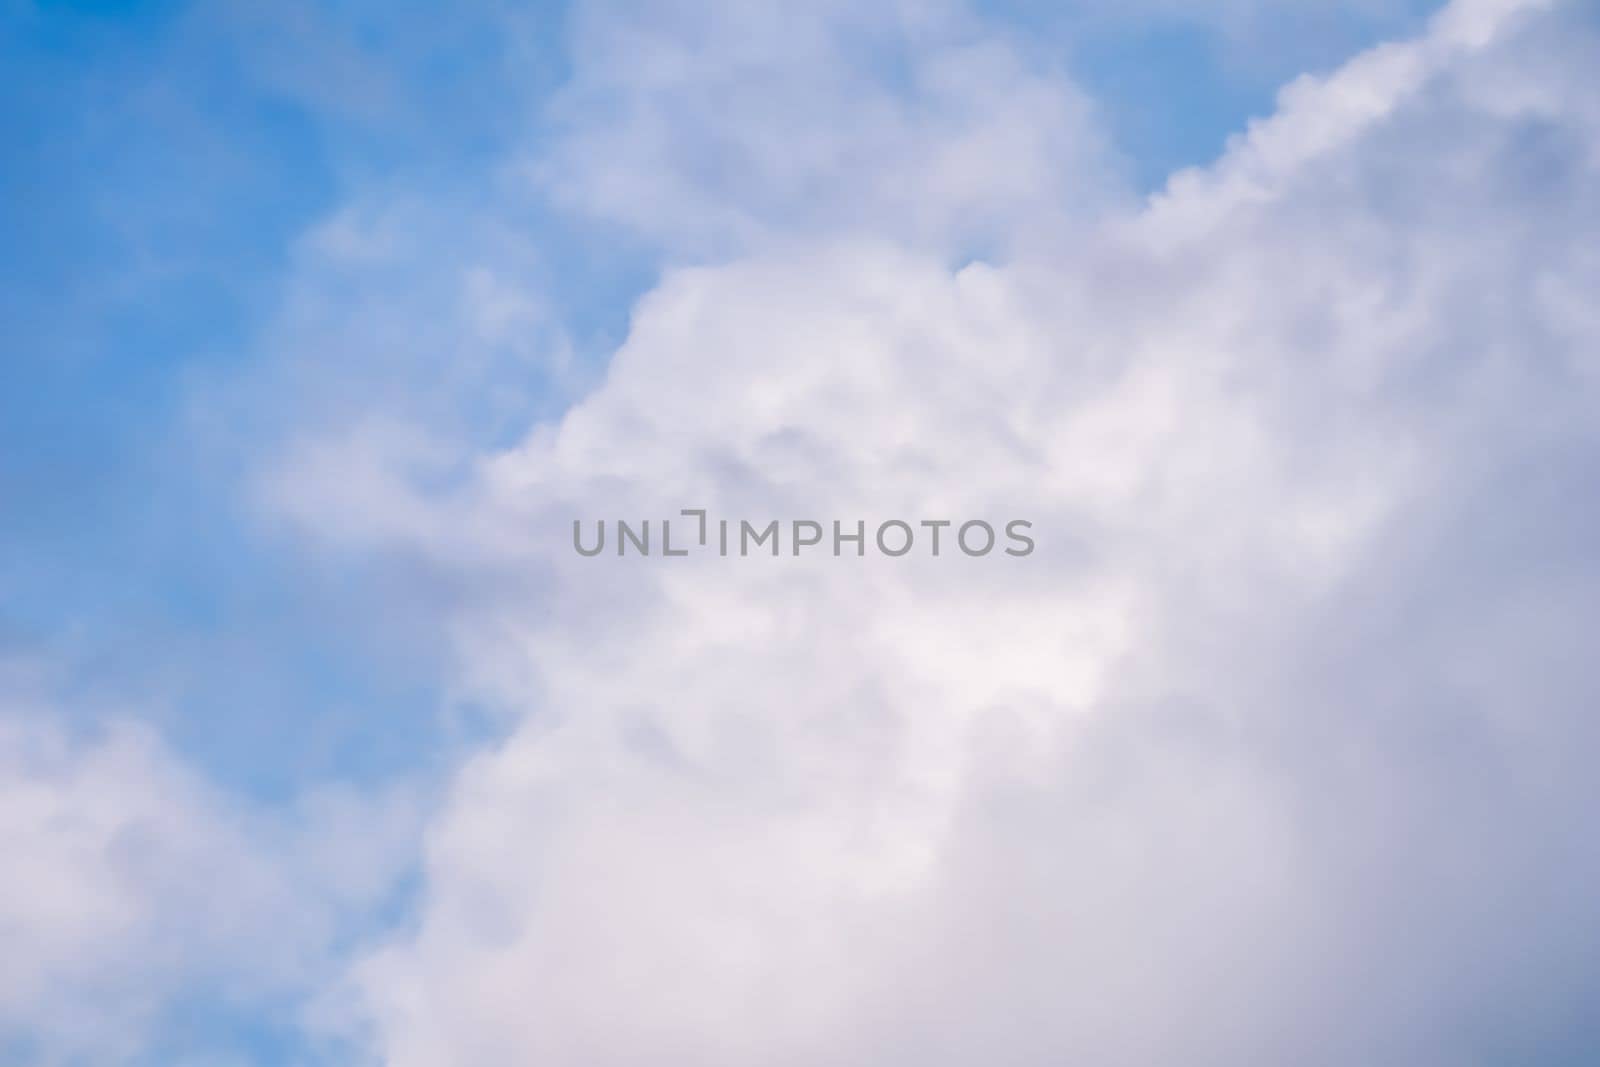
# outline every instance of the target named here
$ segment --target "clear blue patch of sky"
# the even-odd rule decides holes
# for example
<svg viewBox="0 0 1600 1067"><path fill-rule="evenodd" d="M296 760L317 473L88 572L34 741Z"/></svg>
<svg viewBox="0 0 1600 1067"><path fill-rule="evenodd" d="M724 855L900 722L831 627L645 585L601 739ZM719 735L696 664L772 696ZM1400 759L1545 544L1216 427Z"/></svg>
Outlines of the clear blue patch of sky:
<svg viewBox="0 0 1600 1067"><path fill-rule="evenodd" d="M1143 192L1159 188L1173 171L1214 160L1230 136L1242 129L1248 118L1270 114L1276 87L1257 79L1230 76L1222 60L1222 47L1213 33L1194 25L1152 27L1106 38L1079 53L1072 69L1098 104L1104 124L1130 167L1133 180Z"/></svg>

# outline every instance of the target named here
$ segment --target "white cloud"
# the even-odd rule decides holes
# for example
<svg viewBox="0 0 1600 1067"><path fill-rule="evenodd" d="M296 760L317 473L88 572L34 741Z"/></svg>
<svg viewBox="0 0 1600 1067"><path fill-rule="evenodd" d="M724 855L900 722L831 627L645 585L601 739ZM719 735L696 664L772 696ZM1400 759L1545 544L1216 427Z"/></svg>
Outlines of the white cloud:
<svg viewBox="0 0 1600 1067"><path fill-rule="evenodd" d="M0 897L0 1043L27 1050L37 1064L142 1061L178 1004L199 1015L207 1004L235 1004L286 1019L331 966L334 940L352 913L370 907L388 891L411 837L411 804L399 795L359 796L343 789L313 792L295 812L272 815L229 798L196 776L147 729L129 720L109 721L92 731L69 731L50 708L12 696L0 718L0 853L8 857Z"/></svg>
<svg viewBox="0 0 1600 1067"><path fill-rule="evenodd" d="M607 2L579 6L576 19L574 76L555 101L556 143L540 147L527 169L564 207L621 222L681 253L723 255L785 236L869 230L915 243L956 238L981 250L1063 227L1119 192L1087 97L997 28L951 5L646 4Z"/></svg>
<svg viewBox="0 0 1600 1067"><path fill-rule="evenodd" d="M375 1044L394 1067L454 1064L1148 1063L1533 1061L1583 1046L1599 931L1588 905L1600 883L1582 816L1596 802L1584 635L1594 629L1593 515L1579 497L1600 460L1593 357L1600 124L1585 91L1598 42L1576 13L1526 4L1457 3L1418 41L1379 48L1323 81L1303 81L1213 168L1182 175L1146 209L1061 226L1055 204L1099 172L1070 88L986 42L978 91L927 91L925 63L888 91L840 57L875 26L833 9L790 25L762 6L735 20L645 26L607 7L585 31L601 66L578 72L572 131L544 163L562 195L708 265L670 271L641 305L603 383L565 415L444 489L342 467L362 521L333 524L341 544L412 544L432 567L475 577L451 618L467 682L514 715L508 738L463 767L429 831L417 923L354 969ZM1029 560L579 560L567 543L572 518L659 517L696 505L736 518L1030 517L1041 547ZM694 174L703 135L732 153L732 184ZM1009 260L950 269L971 251L973 210ZM687 45L732 28L725 65L689 63ZM296 515L314 531L338 480L321 480ZM274 483L282 506L322 461L314 456ZM930 180L950 155L973 168L954 192ZM942 15L926 32L938 57L960 17Z"/></svg>

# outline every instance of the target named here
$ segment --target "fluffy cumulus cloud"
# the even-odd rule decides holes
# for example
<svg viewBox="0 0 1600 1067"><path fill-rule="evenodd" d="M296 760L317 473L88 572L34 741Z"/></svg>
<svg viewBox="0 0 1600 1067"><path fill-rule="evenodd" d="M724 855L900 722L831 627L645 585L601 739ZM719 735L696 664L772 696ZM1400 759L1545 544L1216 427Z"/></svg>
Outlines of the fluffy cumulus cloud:
<svg viewBox="0 0 1600 1067"><path fill-rule="evenodd" d="M1600 514L1588 501L1600 464L1600 101L1591 90L1600 32L1579 2L1454 0L1421 33L1284 88L1275 113L1143 202L1127 190L1093 102L1033 39L957 4L595 3L573 13L571 74L528 144L443 199L385 184L306 235L267 351L287 354L271 387L317 403L252 482L261 508L337 559L390 560L385 579L418 582L451 650L452 692L498 712L496 737L455 768L418 836L416 897L399 922L371 938L412 819L394 797L332 792L271 815L220 792L138 726L66 731L35 704L0 708L0 848L17 857L0 888L0 1035L28 1061L109 1062L145 1055L172 1006L218 997L262 1017L299 1013L390 1067L702 1065L1569 1064L1600 1042L1600 857L1592 846ZM721 519L838 521L1029 519L1037 549L1025 557L918 548L904 557L821 550L742 556L660 556L660 523L688 507ZM566 330L551 212L577 233L664 265L600 373L585 368ZM656 555L580 557L572 520L652 520Z"/></svg>
<svg viewBox="0 0 1600 1067"><path fill-rule="evenodd" d="M1588 640L1597 620L1596 511L1586 502L1600 459L1594 293L1600 286L1600 107L1587 90L1600 45L1582 8L1511 0L1457 0L1414 39L1366 52L1326 78L1300 80L1213 165L1180 174L1142 207L1108 192L1092 113L1069 82L969 15L821 7L795 22L776 7L604 6L578 34L591 47L561 105L572 126L520 171L592 215L641 232L679 262L639 304L601 383L565 412L441 487L364 444L344 477L377 486L364 509L344 508L321 471L345 452L307 447L275 472L272 498L345 543L383 544L460 583L447 617L466 687L507 711L505 738L462 766L424 838L421 900L409 924L350 968L348 990L376 1054L395 1067L516 1064L1564 1063L1594 1043L1600 868L1592 847L1594 696ZM571 550L572 519L668 518L684 507L748 519L1031 519L1039 547L1032 556L593 557ZM869 78L852 57L898 47L905 62Z"/></svg>

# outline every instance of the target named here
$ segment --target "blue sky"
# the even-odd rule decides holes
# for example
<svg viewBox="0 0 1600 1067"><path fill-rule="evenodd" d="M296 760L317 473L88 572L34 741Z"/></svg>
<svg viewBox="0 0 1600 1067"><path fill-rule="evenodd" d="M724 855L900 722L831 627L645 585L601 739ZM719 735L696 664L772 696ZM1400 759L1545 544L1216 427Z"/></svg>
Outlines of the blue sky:
<svg viewBox="0 0 1600 1067"><path fill-rule="evenodd" d="M260 402L242 399L244 426L208 427L205 412L233 382L272 382L276 371L257 340L282 299L297 238L371 183L422 195L471 187L509 142L539 125L539 101L562 81L566 13L556 4L529 8L534 62L509 73L507 50L487 19L472 10L399 14L364 5L200 9L182 3L12 4L4 46L6 181L2 270L8 347L0 471L8 501L3 572L6 644L60 664L61 683L101 696L143 693L198 759L218 761L230 781L275 793L306 775L379 771L395 760L415 760L441 694L425 669L397 678L391 666L410 661L405 638L362 616L359 575L317 573L241 515L235 482L251 451L296 418L295 399L264 385ZM1041 41L1093 89L1138 185L1151 189L1172 170L1210 160L1249 117L1267 112L1283 63L1251 60L1215 26L1160 21L1097 28L1086 43ZM652 278L649 250L529 205L530 238L542 248L563 317L597 360L620 338L631 302ZM1325 66L1358 47L1372 31L1355 19L1336 42L1310 51ZM1065 33L1046 8L1007 10L1023 33ZM380 729L356 709L390 707Z"/></svg>
<svg viewBox="0 0 1600 1067"><path fill-rule="evenodd" d="M263 918L297 916L276 963L249 922L195 921L196 946L149 964L151 1000L73 977L110 943L122 968L185 924L139 896L124 934L41 933L40 980L0 1014L0 1062L512 1062L629 1055L577 1021L523 1036L498 1000L460 1005L440 991L486 983L455 908L502 926L508 959L607 951L582 904L585 871L653 879L652 843L664 835L696 871L768 863L735 817L595 754L643 743L701 767L735 811L770 800L742 776L765 760L805 798L814 761L853 769L878 749L848 724L914 706L913 681L955 703L900 740L877 816L897 829L866 882L900 887L923 839L957 871L990 846L928 829L981 824L1008 789L989 765L940 770L950 748L979 751L962 700L1035 725L1125 706L1146 732L1124 741L1113 724L1061 751L1096 753L1130 837L1194 830L1143 758L1192 788L1241 863L1305 831L1257 826L1247 799L1327 774L1347 787L1361 775L1306 756L1349 667L1303 633L1343 625L1351 663L1381 661L1368 599L1411 589L1417 633L1384 694L1417 693L1412 725L1443 730L1463 762L1551 774L1552 805L1588 799L1559 754L1590 691L1563 636L1589 619L1585 554L1553 534L1575 518L1560 494L1526 493L1527 538L1487 535L1449 563L1389 532L1485 512L1484 494L1524 469L1592 470L1585 319L1573 291L1591 264L1593 118L1565 73L1584 70L1593 14L1571 3L1525 29L1493 2L1383 4L937 3L887 14L702 4L50 3L2 0L0 27L0 709L78 755L16 771L28 783L108 759L110 789L149 790L159 857L235 860ZM575 580L544 542L546 509L675 507L697 492L734 506L859 507L862 500L1038 506L1062 530L1048 611L998 578L880 586L873 602L818 576L813 601L882 624L874 645L809 649L858 687L817 693L815 707L861 707L824 728L773 695L774 738L756 739L683 710L751 703L795 665L750 635L788 631L750 607L770 586ZM553 988L529 962L525 983L582 1020L635 1009L654 1046L762 1052L761 1037L701 1043L721 1001L669 1018L581 964ZM863 1016L767 1019L915 1063L900 1033L940 1002L930 988L897 1005L862 991ZM1409 1047L1423 1064L1462 1050L1439 1035L1497 991L1462 983L1408 1031L1350 992L1378 1050ZM1461 786L1423 759L1412 782L1395 730L1364 771L1424 835ZM1350 853L1329 864L1377 929L1394 920L1367 859L1399 846L1352 815ZM1578 1023L1489 1025L1478 1062L1562 1062ZM980 639L935 624L965 598L986 618L1036 620L967 675L951 674ZM1595 988L1586 966L1535 936L1527 972L1579 1001ZM1051 784L1010 826L1101 840ZM646 959L721 967L611 899ZM744 917L752 939L824 985L832 965L791 946L760 910ZM1539 647L1444 670L1516 622L1546 635ZM1465 633L1437 589L1480 589L1506 610ZM1224 681L1209 667L1281 640L1283 668ZM1448 961L1449 922L1488 906L1466 898L1418 934L1419 956ZM494 867L474 850L491 838L573 876ZM793 854L834 838L833 808L814 797ZM107 1033L75 1044L50 1019L104 1007ZM1476 347L1539 353L1509 367L1426 355ZM698 902L733 892L710 873L662 888ZM839 882L782 905L807 916L856 891ZM1237 527L1212 516L1202 499L1281 518ZM1138 1057L1138 1046L1058 1034L1061 1047ZM1461 874L1471 844L1456 842L1419 879ZM1556 871L1570 842L1554 829L1528 866ZM1518 562L1530 551L1551 559L1567 599ZM1161 685L1124 684L1118 669L1154 656ZM1250 709L1277 701L1302 711L1303 733ZM993 455L1028 456L1022 476L968 468ZM940 904L940 937L972 936L965 916ZM1245 1014L1240 1047L1284 1048ZM1149 974L1196 963L1178 937ZM1008 438L960 399L989 394ZM1475 296L1524 263L1504 304ZM997 860L1025 895L1048 876ZM1477 710L1440 725L1429 709L1457 698ZM597 794L651 813L608 822ZM1542 75L1528 58L1554 42L1568 51ZM1010 784L1056 781L1019 757ZM1550 810L1506 783L1508 811ZM1382 66L1394 40L1422 74ZM1196 744L1238 775L1196 771ZM618 604L638 609L638 631L606 622ZM1502 711L1527 704L1532 728L1502 727ZM1545 431L1523 413L1549 401L1559 414ZM952 873L950 899L988 892ZM439 996L437 1032L415 1016ZM812 422L838 405L849 428Z"/></svg>
<svg viewBox="0 0 1600 1067"><path fill-rule="evenodd" d="M364 175L402 175L405 181L445 180L473 164L493 138L491 118L474 130L469 102L478 65L494 52L469 41L420 58L414 71L384 52L383 28L340 24L340 12L307 10L309 33L374 34L373 54L354 57L406 99L346 112L334 86L300 90L273 83L263 52L293 48L293 20L284 18L276 44L256 42L250 23L278 21L245 9L213 19L185 4L19 6L8 13L5 134L8 184L4 270L8 342L4 469L7 500L5 594L8 642L70 662L72 684L140 691L179 706L173 726L242 781L271 789L342 760L366 761L389 733L363 727L356 747L343 708L375 702L400 707L433 699L427 678L377 677L358 612L340 614L347 592L310 574L242 519L232 487L250 448L293 414L261 409L235 434L203 425L219 382L267 375L255 337L282 294L292 243ZM414 100L461 108L467 119L440 123Z"/></svg>

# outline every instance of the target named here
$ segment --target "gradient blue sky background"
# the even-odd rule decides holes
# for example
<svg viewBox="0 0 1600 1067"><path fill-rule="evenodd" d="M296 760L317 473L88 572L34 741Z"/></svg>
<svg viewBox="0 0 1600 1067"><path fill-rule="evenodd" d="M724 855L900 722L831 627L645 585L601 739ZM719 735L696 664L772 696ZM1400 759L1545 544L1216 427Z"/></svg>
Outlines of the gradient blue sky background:
<svg viewBox="0 0 1600 1067"><path fill-rule="evenodd" d="M418 1037L392 1021L397 1007L345 1013L327 999L373 943L428 927L431 841L467 768L528 732L505 678L460 649L525 593L493 563L440 566L442 534L343 520L316 536L286 488L321 441L373 434L430 501L446 500L598 388L648 298L670 305L683 269L785 261L806 229L897 243L949 272L972 260L1058 263L1099 242L1092 221L1133 219L1176 171L1210 167L1297 76L1326 77L1380 42L1423 39L1438 4L1418 3L939 3L953 29L858 28L840 5L818 5L806 32L841 41L853 78L895 95L922 53L981 36L1086 103L1091 159L1059 195L1086 203L1046 253L1005 243L1033 226L998 193L998 237L936 220L858 222L838 204L886 162L853 141L795 186L732 160L712 95L663 105L669 148L650 142L610 51L627 27L677 26L715 68L723 37L691 27L740 25L723 4L52 3L0 0L0 679L8 715L94 754L107 722L144 724L168 800L226 813L228 846L184 846L161 857L256 856L263 916L297 913L301 829L328 791L350 799L352 834L376 845L368 873L337 878L306 949L262 987L209 977L256 971L243 918L217 918L195 949L151 965L150 1002L118 991L152 945L191 934L182 919L153 919L104 966L16 963L45 977L0 985L0 1063L536 1062L639 1062L593 1043L517 1046L505 1036ZM1358 247L1363 225L1429 228L1424 266L1489 211L1505 271L1544 256L1577 271L1596 236L1593 80L1518 82L1549 39L1568 40L1564 71L1593 70L1593 5L1571 3L1478 68L1412 89L1396 120L1305 180L1268 175L1283 214L1217 223L1217 232L1284 251L1279 268L1230 306L1243 318L1321 301L1355 322L1376 315L1296 285L1298 243L1400 272L1401 254ZM1459 577L1474 590L1547 559L1560 579L1514 598L1548 655L1597 610L1587 599L1590 464L1588 377L1551 388L1570 435L1525 439L1470 470L1531 495L1528 523L1442 564L1434 543L1397 538L1316 597L1282 608L1365 663L1378 624L1360 608L1374 589L1410 588L1411 648L1424 649ZM1535 954L1530 970L1571 1013L1490 1029L1470 1062L1430 1029L1393 1038L1391 1062L1578 1063L1598 973L1593 960ZM1286 401L1275 417L1338 440L1390 442L1395 424L1426 421L1474 389L1428 391L1447 374L1420 357L1398 386L1328 412ZM1559 676L1571 684L1547 695L1551 736L1582 751L1591 692L1581 670L1532 655L1506 659L1505 686ZM1411 495L1416 529L1464 514L1490 532L1503 517L1444 465ZM1415 317L1399 347L1426 354L1451 348L1463 290L1410 278ZM1587 351L1597 337L1531 303L1496 342L1529 353ZM1344 662L1320 645L1238 699L1245 704L1280 686L1337 704ZM758 86L749 112L808 145L808 70L803 54L770 105ZM1392 741L1428 782L1438 752L1504 739L1428 742L1438 722L1419 711ZM1203 315L1129 300L1105 342L1061 335L1061 352L1113 350L1149 319ZM1307 315L1259 340L1263 352L1318 351L1344 328ZM1426 706L1460 681L1433 685L1422 650L1399 657L1418 669L1355 700L1370 708L1404 690ZM1513 420L1472 410L1437 433L1439 454L1464 455ZM1480 90L1542 114L1508 132L1447 102ZM1321 726L1254 740L1296 769ZM93 958L105 939L95 928L51 942L52 959ZM724 225L682 192L699 184L747 216ZM55 763L24 754L6 765L19 781L58 781ZM1183 291L1178 259L1129 286ZM1471 185L1458 210L1416 191L1430 183ZM1126 298L1091 258L1071 276L1101 278L1100 307ZM1561 810L1589 796L1540 764ZM880 1063L923 1062L887 1039L864 1045ZM378 514L397 497L351 489L351 511ZM1284 464L1321 476L1323 459L1284 443ZM1138 1044L1048 1047L1117 1050L1109 1062L1145 1063ZM1216 1036L1204 1053L1286 1047ZM62 1037L82 1013L98 1013L93 1040ZM44 838L20 837L8 865L27 865ZM689 1039L662 1062L714 1062ZM1520 861L1556 873L1567 846ZM1465 1026L1466 996L1429 1017ZM686 860L723 855L715 841L684 845ZM906 92L910 126L935 107ZM1545 395L1520 378L1510 392L1532 405ZM498 528L463 504L461 527ZM1415 802L1414 812L1455 796L1444 787ZM1517 462L1554 474L1524 485ZM988 1062L1035 1062L1021 1046ZM762 1055L754 1037L727 1055ZM1316 231L1323 210L1346 227ZM1555 207L1527 208L1548 186Z"/></svg>

